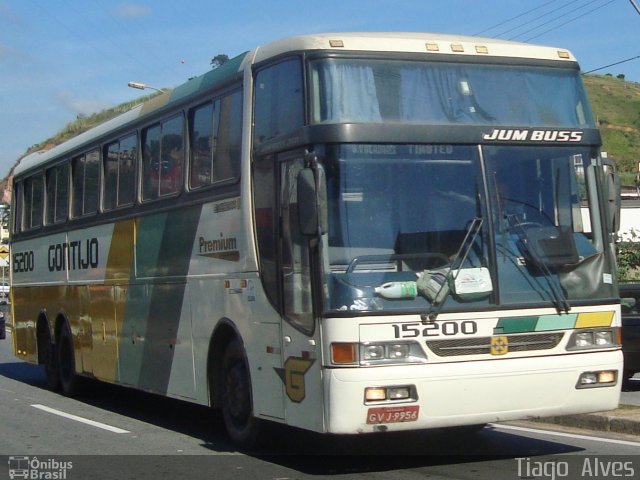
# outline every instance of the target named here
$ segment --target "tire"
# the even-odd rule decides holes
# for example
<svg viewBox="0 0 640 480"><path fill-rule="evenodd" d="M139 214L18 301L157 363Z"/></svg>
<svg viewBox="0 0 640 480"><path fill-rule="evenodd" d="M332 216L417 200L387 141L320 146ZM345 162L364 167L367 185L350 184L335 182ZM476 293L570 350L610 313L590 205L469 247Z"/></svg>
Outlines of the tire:
<svg viewBox="0 0 640 480"><path fill-rule="evenodd" d="M59 380L61 393L66 396L74 396L78 394L80 389L80 379L77 374L75 368L75 354L72 335L68 325L65 323L61 329L57 344L56 352L58 376Z"/></svg>
<svg viewBox="0 0 640 480"><path fill-rule="evenodd" d="M251 381L245 353L239 341L234 340L227 346L223 357L219 388L222 414L225 428L232 442L240 447L248 449L257 446L260 429L260 420L254 417L253 411Z"/></svg>
<svg viewBox="0 0 640 480"><path fill-rule="evenodd" d="M56 345L52 343L47 325L40 328L42 333L39 335L38 342L38 349L39 363L44 365L47 387L53 391L58 391L60 388L60 380L58 368L57 354Z"/></svg>

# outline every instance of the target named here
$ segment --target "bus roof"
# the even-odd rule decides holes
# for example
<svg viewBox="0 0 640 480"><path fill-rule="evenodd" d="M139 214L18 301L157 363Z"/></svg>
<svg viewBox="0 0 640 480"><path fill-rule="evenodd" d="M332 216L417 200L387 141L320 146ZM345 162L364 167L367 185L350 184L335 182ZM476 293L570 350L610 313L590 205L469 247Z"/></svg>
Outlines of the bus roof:
<svg viewBox="0 0 640 480"><path fill-rule="evenodd" d="M430 33L372 32L351 32L302 35L284 38L259 47L251 52L246 52L228 61L220 67L210 71L156 97L47 151L39 151L22 158L14 170L14 175L36 168L50 160L67 155L81 154L82 150L103 136L105 141L112 140L107 135L126 134L126 127L158 111L239 78L247 62L259 63L288 52L318 50L425 53L490 57L504 57L575 62L574 56L567 50L550 47L488 38Z"/></svg>
<svg viewBox="0 0 640 480"><path fill-rule="evenodd" d="M339 50L362 51L430 53L507 57L576 62L574 57L569 51L552 47L489 38L431 33L399 32L365 32L353 33L329 33L295 36L281 39L256 49L254 63L258 63L272 57L291 51L316 50Z"/></svg>

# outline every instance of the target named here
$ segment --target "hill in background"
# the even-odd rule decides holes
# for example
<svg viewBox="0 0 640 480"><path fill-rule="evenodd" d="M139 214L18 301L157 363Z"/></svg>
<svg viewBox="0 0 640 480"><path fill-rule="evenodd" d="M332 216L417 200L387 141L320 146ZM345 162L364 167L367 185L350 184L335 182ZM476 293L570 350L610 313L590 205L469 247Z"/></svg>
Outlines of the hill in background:
<svg viewBox="0 0 640 480"><path fill-rule="evenodd" d="M635 172L637 172L640 159L640 83L628 82L623 79L607 75L585 75L584 81L592 107L597 119L604 143L603 148L618 165L621 174L623 185L633 185ZM28 149L23 156L38 150L46 150L126 111L138 104L152 98L155 94L105 110L86 117L81 117L65 126L58 134L35 145ZM7 182L12 173L13 167L5 179L0 184L0 190L7 192Z"/></svg>
<svg viewBox="0 0 640 480"><path fill-rule="evenodd" d="M584 81L592 107L597 119L604 143L603 148L617 164L620 172L627 174L623 176L623 184L633 184L633 178L638 169L638 162L640 162L640 83L627 82L623 79L610 76L586 75Z"/></svg>

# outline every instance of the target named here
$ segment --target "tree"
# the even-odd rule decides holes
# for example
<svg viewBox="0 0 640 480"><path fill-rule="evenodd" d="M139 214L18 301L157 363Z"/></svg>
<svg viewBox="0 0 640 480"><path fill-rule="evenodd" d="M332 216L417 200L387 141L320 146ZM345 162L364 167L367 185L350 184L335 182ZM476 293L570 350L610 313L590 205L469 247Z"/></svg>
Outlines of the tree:
<svg viewBox="0 0 640 480"><path fill-rule="evenodd" d="M212 58L211 62L211 66L213 69L217 68L221 66L229 60L229 59L228 55L224 54L219 54Z"/></svg>
<svg viewBox="0 0 640 480"><path fill-rule="evenodd" d="M623 80L625 80L625 74L618 74L616 78Z"/></svg>

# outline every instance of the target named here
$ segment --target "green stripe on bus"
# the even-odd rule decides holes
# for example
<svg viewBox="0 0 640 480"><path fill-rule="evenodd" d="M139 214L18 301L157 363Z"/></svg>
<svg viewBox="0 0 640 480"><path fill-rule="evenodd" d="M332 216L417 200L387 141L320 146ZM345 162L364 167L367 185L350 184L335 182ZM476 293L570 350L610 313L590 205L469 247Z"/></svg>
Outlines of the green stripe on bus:
<svg viewBox="0 0 640 480"><path fill-rule="evenodd" d="M497 325L497 330L501 331L501 333L507 334L531 332L535 330L539 317L537 316L526 316L524 317L518 317L504 318L500 319Z"/></svg>
<svg viewBox="0 0 640 480"><path fill-rule="evenodd" d="M574 328L577 314L564 314L562 315L545 315L540 317L536 326L536 331L563 330L570 329Z"/></svg>
<svg viewBox="0 0 640 480"><path fill-rule="evenodd" d="M194 207L142 218L138 222L136 248L136 277L154 278L152 283L129 285L126 314L120 344L119 378L123 383L160 393L166 393L171 372L175 344L180 324L188 271L202 206Z"/></svg>

